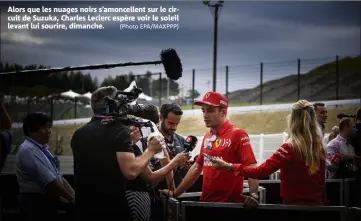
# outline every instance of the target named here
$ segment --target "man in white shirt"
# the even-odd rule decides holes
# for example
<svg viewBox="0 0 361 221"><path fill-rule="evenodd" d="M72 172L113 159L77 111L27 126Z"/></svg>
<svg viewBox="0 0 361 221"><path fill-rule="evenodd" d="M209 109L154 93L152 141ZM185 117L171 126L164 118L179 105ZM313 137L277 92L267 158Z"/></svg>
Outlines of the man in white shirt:
<svg viewBox="0 0 361 221"><path fill-rule="evenodd" d="M322 137L324 137L325 133L325 125L327 122L328 112L326 107L324 103L314 103L313 105L316 112L317 119L319 128L322 134Z"/></svg>

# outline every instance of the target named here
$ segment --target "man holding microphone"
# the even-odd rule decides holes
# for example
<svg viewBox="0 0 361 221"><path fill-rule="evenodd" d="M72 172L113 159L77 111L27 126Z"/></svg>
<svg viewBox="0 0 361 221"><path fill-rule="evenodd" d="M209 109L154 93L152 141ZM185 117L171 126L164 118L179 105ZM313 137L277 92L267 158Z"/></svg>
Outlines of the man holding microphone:
<svg viewBox="0 0 361 221"><path fill-rule="evenodd" d="M180 185L174 191L168 190L161 190L162 195L173 197L177 197L190 188L199 177L203 170L203 180L202 193L200 201L205 202L224 202L243 203L249 207L254 207L258 205L258 180L248 179L250 187L250 196L243 196L243 184L244 178L235 176L231 173L217 170L212 164L209 158L214 157L226 160L233 163L240 163L251 166L257 164L247 133L242 129L238 128L231 124L227 118L228 100L222 94L215 92L209 92L204 95L202 101L196 101L195 104L202 107L203 116L206 127L210 128L204 137L201 147L201 152L198 157L196 162L190 169Z"/></svg>

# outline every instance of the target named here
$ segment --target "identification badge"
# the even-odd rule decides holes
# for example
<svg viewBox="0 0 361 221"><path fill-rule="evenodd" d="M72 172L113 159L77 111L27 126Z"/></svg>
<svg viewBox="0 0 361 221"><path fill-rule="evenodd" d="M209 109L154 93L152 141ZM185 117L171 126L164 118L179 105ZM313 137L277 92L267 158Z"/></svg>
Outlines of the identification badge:
<svg viewBox="0 0 361 221"><path fill-rule="evenodd" d="M212 142L208 141L206 146L205 149L211 150L212 148Z"/></svg>
<svg viewBox="0 0 361 221"><path fill-rule="evenodd" d="M218 138L214 135L212 136L208 139L207 139L206 143L207 141L207 143L205 147L205 149L211 150L212 148L212 146L213 142Z"/></svg>

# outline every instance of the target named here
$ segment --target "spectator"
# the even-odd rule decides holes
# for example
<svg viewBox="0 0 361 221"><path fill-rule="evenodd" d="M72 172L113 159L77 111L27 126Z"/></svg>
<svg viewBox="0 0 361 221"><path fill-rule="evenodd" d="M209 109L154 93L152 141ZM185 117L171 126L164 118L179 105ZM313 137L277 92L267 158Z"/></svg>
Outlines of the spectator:
<svg viewBox="0 0 361 221"><path fill-rule="evenodd" d="M313 105L316 112L317 119L319 128L322 133L322 137L324 137L325 133L325 125L327 122L327 113L328 115L327 109L324 103L314 103Z"/></svg>
<svg viewBox="0 0 361 221"><path fill-rule="evenodd" d="M24 142L20 146L16 158L16 174L20 190L20 194L19 201L22 211L25 215L27 220L33 220L33 221L49 219L49 217L56 219L58 215L58 204L60 199L64 199L71 203L74 203L74 191L67 181L63 178L58 169L58 166L53 156L48 149L48 145L51 135L52 119L48 115L41 113L30 113L24 118L23 125L23 132L26 137Z"/></svg>
<svg viewBox="0 0 361 221"><path fill-rule="evenodd" d="M356 156L354 147L350 143L352 139L356 134L356 129L355 122L350 118L344 118L340 121L339 126L340 134L334 139L329 142L326 147L327 153L327 162L328 178L354 178L358 169L358 163L359 157Z"/></svg>

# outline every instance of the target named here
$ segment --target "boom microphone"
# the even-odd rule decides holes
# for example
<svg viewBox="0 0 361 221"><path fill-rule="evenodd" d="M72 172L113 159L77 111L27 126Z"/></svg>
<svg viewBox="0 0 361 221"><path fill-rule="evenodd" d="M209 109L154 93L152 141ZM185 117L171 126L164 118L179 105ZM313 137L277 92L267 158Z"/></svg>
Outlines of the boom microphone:
<svg viewBox="0 0 361 221"><path fill-rule="evenodd" d="M187 137L185 141L184 146L185 152L189 152L193 151L193 150L196 146L198 140L197 137L191 135Z"/></svg>
<svg viewBox="0 0 361 221"><path fill-rule="evenodd" d="M174 49L167 49L161 51L160 56L160 60L154 61L140 62L136 62L118 63L108 64L90 65L70 67L56 68L41 69L31 70L22 70L7 72L0 73L0 77L4 77L5 75L24 74L27 76L29 76L25 74L47 74L59 72L64 72L82 70L86 70L109 69L119 67L134 66L149 65L153 64L155 65L159 64L163 64L167 77L173 80L178 80L182 75L183 70L182 65L180 59L178 55Z"/></svg>
<svg viewBox="0 0 361 221"><path fill-rule="evenodd" d="M355 115L347 114L341 113L337 115L338 120L339 119L348 118L354 118L357 116Z"/></svg>

